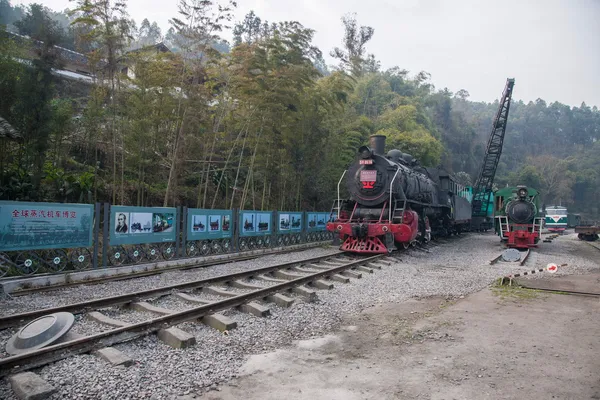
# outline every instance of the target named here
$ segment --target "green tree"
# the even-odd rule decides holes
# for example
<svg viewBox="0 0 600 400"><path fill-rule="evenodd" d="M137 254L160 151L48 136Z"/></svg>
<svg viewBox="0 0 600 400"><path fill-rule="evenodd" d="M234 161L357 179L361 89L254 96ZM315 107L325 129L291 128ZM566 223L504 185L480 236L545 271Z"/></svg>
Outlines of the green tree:
<svg viewBox="0 0 600 400"><path fill-rule="evenodd" d="M374 33L374 28L367 26L358 26L355 14L349 14L342 17L342 22L344 26L343 48L336 47L331 51L330 55L340 61L340 68L351 73L351 75L357 77L362 76L365 71L365 67L368 61L372 73L377 64L374 60L374 56L370 55L365 60L366 50L365 45L372 37Z"/></svg>

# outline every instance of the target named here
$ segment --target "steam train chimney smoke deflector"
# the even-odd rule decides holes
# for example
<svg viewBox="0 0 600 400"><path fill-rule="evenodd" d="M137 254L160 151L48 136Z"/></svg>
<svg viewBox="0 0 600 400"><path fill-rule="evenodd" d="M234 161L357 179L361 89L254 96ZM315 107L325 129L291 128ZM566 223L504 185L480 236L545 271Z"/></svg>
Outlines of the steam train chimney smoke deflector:
<svg viewBox="0 0 600 400"><path fill-rule="evenodd" d="M374 135L370 136L370 146L374 153L380 155L384 155L385 153L385 146L386 136L382 135Z"/></svg>

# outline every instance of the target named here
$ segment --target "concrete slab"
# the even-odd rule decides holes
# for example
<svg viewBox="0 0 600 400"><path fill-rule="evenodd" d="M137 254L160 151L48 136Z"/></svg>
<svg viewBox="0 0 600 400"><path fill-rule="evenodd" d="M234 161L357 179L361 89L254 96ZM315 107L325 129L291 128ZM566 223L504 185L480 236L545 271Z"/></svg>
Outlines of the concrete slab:
<svg viewBox="0 0 600 400"><path fill-rule="evenodd" d="M97 311L87 313L87 318L98 323L114 327L122 327L130 325L123 321L111 318Z"/></svg>
<svg viewBox="0 0 600 400"><path fill-rule="evenodd" d="M359 266L355 268L357 269L355 270L367 273L372 273L374 272L372 268L367 267L363 266Z"/></svg>
<svg viewBox="0 0 600 400"><path fill-rule="evenodd" d="M315 273L315 271L300 267L293 267L289 270L303 274L310 274Z"/></svg>
<svg viewBox="0 0 600 400"><path fill-rule="evenodd" d="M256 277L256 279L263 280L269 282L282 283L286 282L286 280L280 279L278 279L271 277L263 275L260 275Z"/></svg>
<svg viewBox="0 0 600 400"><path fill-rule="evenodd" d="M236 280L228 283L233 287L242 289L246 289L257 290L265 288L262 286L252 284L240 280Z"/></svg>
<svg viewBox="0 0 600 400"><path fill-rule="evenodd" d="M133 360L120 351L115 348L111 347L105 347L94 352L94 356L95 355L99 357L113 365L122 365L126 367L133 364Z"/></svg>
<svg viewBox="0 0 600 400"><path fill-rule="evenodd" d="M272 302L281 307L286 308L291 307L291 306L295 300L291 298L282 294L277 293L277 294L272 295L267 297L267 301Z"/></svg>
<svg viewBox="0 0 600 400"><path fill-rule="evenodd" d="M174 296L182 300L193 303L198 304L204 305L212 303L210 302L212 301L205 300L200 298L196 296L190 295L186 293L180 292L178 292L174 294Z"/></svg>
<svg viewBox="0 0 600 400"><path fill-rule="evenodd" d="M347 270L340 272L341 275L353 278L358 279L362 278L362 274L351 270Z"/></svg>
<svg viewBox="0 0 600 400"><path fill-rule="evenodd" d="M308 264L309 267L314 269L323 270L328 270L332 268L323 265L315 264Z"/></svg>
<svg viewBox="0 0 600 400"><path fill-rule="evenodd" d="M32 372L24 372L9 377L9 381L14 392L17 398L21 400L43 400L48 398L57 391L56 389L38 375Z"/></svg>
<svg viewBox="0 0 600 400"><path fill-rule="evenodd" d="M303 277L303 275L298 274L294 274L290 272L281 270L277 270L272 273L274 277L286 280L292 280L297 279Z"/></svg>
<svg viewBox="0 0 600 400"><path fill-rule="evenodd" d="M239 307L241 311L260 317L265 317L269 315L270 315L270 309L262 305L255 302L250 302Z"/></svg>
<svg viewBox="0 0 600 400"><path fill-rule="evenodd" d="M307 300L310 301L316 301L318 298L317 293L313 290L303 286L299 286L292 288L292 292L293 292L302 296Z"/></svg>
<svg viewBox="0 0 600 400"><path fill-rule="evenodd" d="M221 314L212 314L202 318L202 322L208 326L209 326L220 331L223 331L235 329L237 327L237 323L230 318Z"/></svg>
<svg viewBox="0 0 600 400"><path fill-rule="evenodd" d="M380 270L382 269L382 265L375 263L367 263L366 266L371 268Z"/></svg>
<svg viewBox="0 0 600 400"><path fill-rule="evenodd" d="M334 288L334 285L331 283L327 282L323 280L317 280L313 282L312 281L312 286L313 286L318 289L326 290L330 290Z"/></svg>
<svg viewBox="0 0 600 400"><path fill-rule="evenodd" d="M154 313L162 315L169 315L175 313L175 311L173 310L155 306L147 302L137 302L131 304L131 308L137 311L142 311Z"/></svg>
<svg viewBox="0 0 600 400"><path fill-rule="evenodd" d="M170 346L174 348L186 348L191 346L196 343L196 338L192 335L176 327L172 327L167 329L162 329L158 332L158 336L161 341Z"/></svg>
<svg viewBox="0 0 600 400"><path fill-rule="evenodd" d="M519 285L528 288L533 289L552 290L557 291L574 292L588 294L600 295L600 273L591 273L593 274L577 275L561 276L549 278L533 279L517 278L513 280Z"/></svg>
<svg viewBox="0 0 600 400"><path fill-rule="evenodd" d="M341 275L337 274L336 274L329 276L329 280L330 279L337 282L344 283L349 283L350 281L350 279Z"/></svg>
<svg viewBox="0 0 600 400"><path fill-rule="evenodd" d="M235 297L239 295L238 293L233 292L222 289L212 286L208 287L205 287L201 289L201 291L209 294L226 297Z"/></svg>

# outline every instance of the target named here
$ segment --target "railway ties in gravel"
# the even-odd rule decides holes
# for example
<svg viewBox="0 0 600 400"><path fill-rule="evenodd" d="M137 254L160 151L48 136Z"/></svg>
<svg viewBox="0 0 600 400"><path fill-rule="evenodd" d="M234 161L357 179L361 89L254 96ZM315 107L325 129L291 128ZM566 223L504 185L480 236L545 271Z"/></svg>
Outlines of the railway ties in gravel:
<svg viewBox="0 0 600 400"><path fill-rule="evenodd" d="M311 301L318 299L316 289L328 290L333 288L331 281L348 282L351 278L360 279L363 273L369 273L391 263L382 255L358 259L352 259L330 255L268 267L150 290L53 308L0 318L0 328L12 327L45 315L63 311L79 314L87 313L87 319L110 329L95 331L87 336L72 335L49 346L0 359L0 377L37 367L78 354L90 352L117 353L111 346L157 332L160 339L173 347L186 347L195 344L195 337L177 328L178 324L191 321L200 321L224 332L234 328L236 322L218 312L234 308L256 316L266 316L270 312L265 304L274 303L283 307L289 307L294 300L286 295L291 292ZM160 315L140 321L125 318L121 316L140 312ZM121 315L99 310L124 305L128 306ZM162 304L175 301L186 306L171 308Z"/></svg>

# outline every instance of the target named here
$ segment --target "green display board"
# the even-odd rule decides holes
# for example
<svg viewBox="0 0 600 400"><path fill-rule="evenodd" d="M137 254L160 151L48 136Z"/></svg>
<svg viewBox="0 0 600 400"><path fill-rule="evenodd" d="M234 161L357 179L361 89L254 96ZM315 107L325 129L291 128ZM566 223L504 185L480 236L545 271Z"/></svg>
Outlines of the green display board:
<svg viewBox="0 0 600 400"><path fill-rule="evenodd" d="M272 213L271 211L240 211L239 216L239 235L243 237L246 236L262 236L271 234L272 230L272 225L271 221Z"/></svg>
<svg viewBox="0 0 600 400"><path fill-rule="evenodd" d="M92 243L93 217L93 205L81 204L47 203L0 201L0 251L9 251L64 248L89 247Z"/></svg>
<svg viewBox="0 0 600 400"><path fill-rule="evenodd" d="M195 209L187 209L187 240L194 240L216 239L225 238L231 238L233 226L232 224L232 210Z"/></svg>
<svg viewBox="0 0 600 400"><path fill-rule="evenodd" d="M139 244L165 242L174 242L176 238L177 208L149 207L112 206L110 214L110 245Z"/></svg>
<svg viewBox="0 0 600 400"><path fill-rule="evenodd" d="M277 231L282 234L289 233L294 233L302 231L302 226L303 212L278 212L277 217Z"/></svg>
<svg viewBox="0 0 600 400"><path fill-rule="evenodd" d="M330 213L326 212L307 212L307 231L322 231L326 230L326 225L329 219Z"/></svg>

